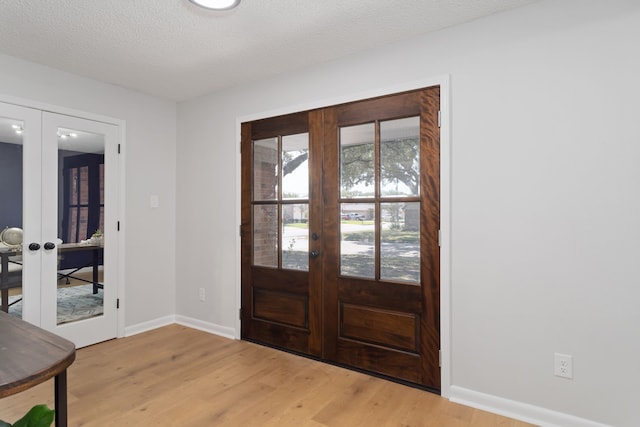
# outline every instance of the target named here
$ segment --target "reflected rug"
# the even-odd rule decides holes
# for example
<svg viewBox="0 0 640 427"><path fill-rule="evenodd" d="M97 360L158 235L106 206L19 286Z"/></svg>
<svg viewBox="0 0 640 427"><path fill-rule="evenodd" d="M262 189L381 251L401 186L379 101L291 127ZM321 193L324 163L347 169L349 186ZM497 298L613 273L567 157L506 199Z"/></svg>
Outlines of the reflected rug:
<svg viewBox="0 0 640 427"><path fill-rule="evenodd" d="M92 284L87 284L83 285L58 288L58 306L57 319L59 324L97 316L103 314L103 290L99 289L97 294L92 294ZM9 313L18 317L22 317L22 300L9 307ZM9 303L20 299L21 295L9 297Z"/></svg>

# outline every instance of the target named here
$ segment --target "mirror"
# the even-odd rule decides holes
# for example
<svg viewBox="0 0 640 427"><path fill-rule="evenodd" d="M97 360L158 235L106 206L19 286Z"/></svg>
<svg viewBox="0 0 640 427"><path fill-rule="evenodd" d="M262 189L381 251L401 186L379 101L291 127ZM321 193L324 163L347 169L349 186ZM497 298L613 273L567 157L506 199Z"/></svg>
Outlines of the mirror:
<svg viewBox="0 0 640 427"><path fill-rule="evenodd" d="M104 219L104 195L105 175L104 160L105 136L74 129L58 128L57 132L58 148L58 228L57 307L57 324L67 323L103 315L103 289Z"/></svg>
<svg viewBox="0 0 640 427"><path fill-rule="evenodd" d="M23 196L23 139L24 125L22 121L0 116L0 277L0 294L2 310L18 317L22 317L22 258L21 253L23 218L22 206Z"/></svg>

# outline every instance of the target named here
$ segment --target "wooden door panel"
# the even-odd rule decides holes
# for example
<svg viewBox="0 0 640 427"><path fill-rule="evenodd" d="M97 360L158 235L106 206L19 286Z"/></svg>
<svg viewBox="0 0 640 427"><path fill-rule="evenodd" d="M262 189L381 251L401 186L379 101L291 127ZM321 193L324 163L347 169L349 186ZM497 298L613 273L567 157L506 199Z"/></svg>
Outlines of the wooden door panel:
<svg viewBox="0 0 640 427"><path fill-rule="evenodd" d="M371 307L342 303L340 317L340 337L357 341L410 352L418 354L419 350L419 316L413 313L397 312Z"/></svg>
<svg viewBox="0 0 640 427"><path fill-rule="evenodd" d="M419 286L394 283L393 286L380 286L379 282L355 278L350 278L340 277L337 286L337 290L340 296L340 301L344 303L354 303L359 302L365 305L372 306L384 306L392 310L420 313L422 311L421 290Z"/></svg>
<svg viewBox="0 0 640 427"><path fill-rule="evenodd" d="M337 354L332 360L337 363L399 379L417 384L422 384L422 375L420 367L420 356L416 354L397 350L392 350L387 348L341 338L337 340Z"/></svg>
<svg viewBox="0 0 640 427"><path fill-rule="evenodd" d="M252 319L252 324L249 332L242 336L243 339L303 354L315 355L310 349L309 343L310 335L309 330L271 322L258 319Z"/></svg>
<svg viewBox="0 0 640 427"><path fill-rule="evenodd" d="M305 329L308 328L308 299L306 295L298 295L290 293L272 291L258 288L254 286L253 291L253 318L257 319Z"/></svg>
<svg viewBox="0 0 640 427"><path fill-rule="evenodd" d="M302 271L296 271L290 270L286 271L268 268L252 267L252 280L253 286L258 288L301 295L308 295L308 289L309 273Z"/></svg>

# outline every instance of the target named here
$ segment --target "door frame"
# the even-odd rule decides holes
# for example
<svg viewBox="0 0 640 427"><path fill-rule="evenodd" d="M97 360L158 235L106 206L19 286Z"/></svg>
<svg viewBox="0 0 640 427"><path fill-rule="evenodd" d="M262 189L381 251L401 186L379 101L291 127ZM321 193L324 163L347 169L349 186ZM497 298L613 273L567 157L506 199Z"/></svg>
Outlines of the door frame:
<svg viewBox="0 0 640 427"><path fill-rule="evenodd" d="M236 118L235 141L237 145L236 158L236 227L240 231L241 219L239 214L241 210L241 123L288 114L389 95L434 86L440 86L440 236L440 329L441 351L441 396L448 398L450 394L451 378L451 224L451 112L450 107L451 95L450 74L420 80L407 82L362 92L356 92L329 99L325 99L266 111L260 111ZM241 305L241 238L239 232L236 238L236 265L235 271L236 307L239 312ZM235 339L241 339L241 321L238 315L235 322Z"/></svg>
<svg viewBox="0 0 640 427"><path fill-rule="evenodd" d="M117 214L120 225L117 249L117 272L117 297L119 301L119 308L116 312L117 332L117 338L125 337L125 327L126 287L125 278L126 260L125 255L126 225L123 220L125 216L126 186L126 121L121 119L46 103L31 99L21 98L0 93L0 102L17 106L63 115L109 124L117 127L119 146L119 164Z"/></svg>

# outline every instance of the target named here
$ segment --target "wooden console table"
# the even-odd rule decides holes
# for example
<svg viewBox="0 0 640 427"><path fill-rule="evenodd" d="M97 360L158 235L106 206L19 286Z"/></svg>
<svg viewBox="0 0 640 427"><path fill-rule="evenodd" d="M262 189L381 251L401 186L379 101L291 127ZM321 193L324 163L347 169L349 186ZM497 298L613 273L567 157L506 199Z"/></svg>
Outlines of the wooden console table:
<svg viewBox="0 0 640 427"><path fill-rule="evenodd" d="M12 395L30 388L55 376L54 392L55 400L55 427L67 427L67 386L66 369L75 361L75 345L69 341L15 317L0 311L0 398Z"/></svg>

